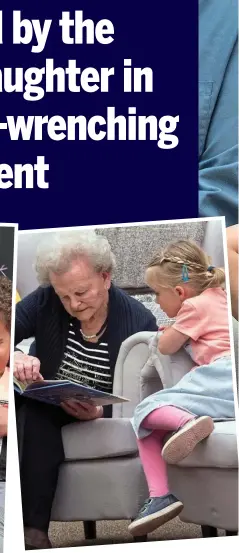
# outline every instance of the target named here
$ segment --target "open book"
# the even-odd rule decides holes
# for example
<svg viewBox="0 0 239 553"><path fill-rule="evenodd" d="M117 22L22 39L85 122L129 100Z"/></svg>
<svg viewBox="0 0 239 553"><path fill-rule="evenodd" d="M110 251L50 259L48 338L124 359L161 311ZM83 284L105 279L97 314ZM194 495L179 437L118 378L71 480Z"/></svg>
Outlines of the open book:
<svg viewBox="0 0 239 553"><path fill-rule="evenodd" d="M90 401L92 403L96 405L106 405L124 402L129 400L123 397L117 396L101 391L96 390L90 387L80 384L71 382L67 380L45 380L39 381L29 384L25 384L18 381L14 376L14 387L15 391L23 396L46 403L55 405L59 405L66 400L73 399L84 402Z"/></svg>

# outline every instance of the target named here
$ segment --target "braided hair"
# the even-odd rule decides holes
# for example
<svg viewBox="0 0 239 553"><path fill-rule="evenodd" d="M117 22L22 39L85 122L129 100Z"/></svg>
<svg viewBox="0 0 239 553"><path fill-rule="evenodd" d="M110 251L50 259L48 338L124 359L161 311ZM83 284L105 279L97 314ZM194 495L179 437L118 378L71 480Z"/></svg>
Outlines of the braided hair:
<svg viewBox="0 0 239 553"><path fill-rule="evenodd" d="M190 240L183 240L171 243L162 251L156 254L148 265L147 269L154 269L158 284L164 287L174 287L187 282L191 285L200 293L206 289L216 287L222 287L225 282L225 273L224 269L212 266L210 257L194 242ZM185 277L186 270L186 279Z"/></svg>

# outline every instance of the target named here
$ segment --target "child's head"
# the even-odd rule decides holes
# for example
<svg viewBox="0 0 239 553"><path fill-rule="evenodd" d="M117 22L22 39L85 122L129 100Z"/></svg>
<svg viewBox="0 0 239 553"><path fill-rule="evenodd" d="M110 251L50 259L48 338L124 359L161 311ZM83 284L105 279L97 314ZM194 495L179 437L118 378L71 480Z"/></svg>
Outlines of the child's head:
<svg viewBox="0 0 239 553"><path fill-rule="evenodd" d="M0 377L4 371L10 355L10 342L11 320L12 298L12 285L10 280L6 277L0 276Z"/></svg>
<svg viewBox="0 0 239 553"><path fill-rule="evenodd" d="M210 258L197 244L189 240L183 240L170 244L160 253L156 254L148 266L146 272L146 283L153 289L156 294L156 301L170 318L174 318L177 314L184 300L190 297L198 295L208 288L217 287L221 287L225 281L225 273L223 269L211 266Z"/></svg>

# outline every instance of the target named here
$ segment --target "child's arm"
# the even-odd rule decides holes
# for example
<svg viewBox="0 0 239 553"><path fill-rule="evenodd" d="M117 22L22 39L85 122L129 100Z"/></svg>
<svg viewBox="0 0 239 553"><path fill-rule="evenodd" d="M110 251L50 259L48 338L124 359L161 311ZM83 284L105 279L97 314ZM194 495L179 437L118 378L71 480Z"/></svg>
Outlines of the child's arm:
<svg viewBox="0 0 239 553"><path fill-rule="evenodd" d="M172 327L169 327L160 335L158 343L158 349L160 353L166 355L170 355L175 353L188 341L189 337L189 336L182 333L178 331Z"/></svg>
<svg viewBox="0 0 239 553"><path fill-rule="evenodd" d="M8 421L8 408L7 404L5 405L0 405L0 438L1 438L7 435Z"/></svg>
<svg viewBox="0 0 239 553"><path fill-rule="evenodd" d="M1 399L0 408L0 437L6 436L7 434L8 420L8 401L9 379L9 369L7 366L1 378L0 379L0 401Z"/></svg>

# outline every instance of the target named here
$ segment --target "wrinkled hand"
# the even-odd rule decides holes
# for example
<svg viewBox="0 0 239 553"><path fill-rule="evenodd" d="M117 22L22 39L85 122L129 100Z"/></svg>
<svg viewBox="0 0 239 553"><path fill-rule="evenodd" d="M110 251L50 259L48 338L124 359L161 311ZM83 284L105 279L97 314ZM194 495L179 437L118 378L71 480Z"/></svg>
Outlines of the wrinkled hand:
<svg viewBox="0 0 239 553"><path fill-rule="evenodd" d="M93 404L84 402L80 402L72 399L61 403L61 407L70 415L79 420L86 421L93 420L102 417L103 413L103 406L96 406Z"/></svg>
<svg viewBox="0 0 239 553"><path fill-rule="evenodd" d="M14 352L14 376L21 382L25 383L30 384L35 381L44 380L40 372L40 362L38 358L25 354L21 352Z"/></svg>

